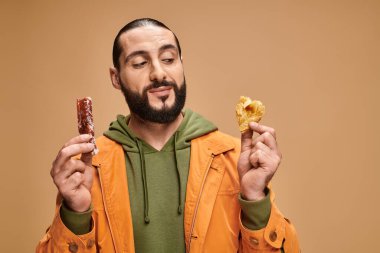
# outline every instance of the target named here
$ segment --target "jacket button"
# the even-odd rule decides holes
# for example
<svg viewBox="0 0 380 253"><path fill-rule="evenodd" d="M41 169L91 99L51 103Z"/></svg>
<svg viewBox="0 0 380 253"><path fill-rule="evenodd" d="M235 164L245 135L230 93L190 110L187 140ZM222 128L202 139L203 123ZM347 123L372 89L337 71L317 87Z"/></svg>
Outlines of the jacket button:
<svg viewBox="0 0 380 253"><path fill-rule="evenodd" d="M78 245L75 243L69 243L69 251L72 253L76 253L78 250Z"/></svg>
<svg viewBox="0 0 380 253"><path fill-rule="evenodd" d="M87 246L86 246L88 249L93 247L91 246L93 246L95 242L94 243L94 239L89 239L87 243Z"/></svg>
<svg viewBox="0 0 380 253"><path fill-rule="evenodd" d="M253 237L249 237L249 239L250 243L254 245L258 245L259 244L259 240L258 239Z"/></svg>
<svg viewBox="0 0 380 253"><path fill-rule="evenodd" d="M269 236L269 238L272 242L276 241L277 237L277 235L276 231L272 231Z"/></svg>

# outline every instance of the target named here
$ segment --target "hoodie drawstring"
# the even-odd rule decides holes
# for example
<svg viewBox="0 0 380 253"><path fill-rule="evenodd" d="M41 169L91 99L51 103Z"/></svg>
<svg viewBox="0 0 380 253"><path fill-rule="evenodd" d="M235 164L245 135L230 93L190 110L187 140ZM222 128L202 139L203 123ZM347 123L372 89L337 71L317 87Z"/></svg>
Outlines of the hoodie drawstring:
<svg viewBox="0 0 380 253"><path fill-rule="evenodd" d="M142 144L140 140L136 139L137 146L139 153L140 157L141 169L143 187L144 199L144 220L147 225L150 221L149 214L149 206L148 191L147 184L146 169L144 153L142 146L141 147ZM178 164L179 164L178 160L178 156L176 147L177 139L178 132L176 132L174 136L174 151L175 163L178 181L179 189L179 199L178 210L178 214L182 214L183 212L182 200L181 187L181 179Z"/></svg>
<svg viewBox="0 0 380 253"><path fill-rule="evenodd" d="M179 198L178 213L181 214L182 214L183 210L182 203L181 184L181 179L179 170L178 165L178 161L177 156L178 158L177 151L176 147L177 139L178 132L176 132L174 136L174 150L175 162L177 174L179 187Z"/></svg>
<svg viewBox="0 0 380 253"><path fill-rule="evenodd" d="M150 221L149 214L149 210L148 191L147 187L146 170L145 161L144 152L141 146L142 145L140 141L137 139L136 138L137 146L139 151L141 167L142 177L143 186L144 198L144 220L147 225Z"/></svg>

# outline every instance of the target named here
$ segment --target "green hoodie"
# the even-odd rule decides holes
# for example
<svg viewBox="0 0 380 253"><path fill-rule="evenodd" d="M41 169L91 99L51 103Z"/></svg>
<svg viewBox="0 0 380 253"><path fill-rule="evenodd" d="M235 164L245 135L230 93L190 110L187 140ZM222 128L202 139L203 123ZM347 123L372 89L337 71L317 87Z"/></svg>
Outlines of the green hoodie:
<svg viewBox="0 0 380 253"><path fill-rule="evenodd" d="M108 131L104 135L121 144L125 152L129 194L130 196L135 246L136 252L185 252L183 213L190 160L190 140L216 130L215 125L190 110L185 110L183 119L178 129L161 150L156 150L143 140L138 138L128 127L129 117L118 115L116 121L112 122Z"/></svg>

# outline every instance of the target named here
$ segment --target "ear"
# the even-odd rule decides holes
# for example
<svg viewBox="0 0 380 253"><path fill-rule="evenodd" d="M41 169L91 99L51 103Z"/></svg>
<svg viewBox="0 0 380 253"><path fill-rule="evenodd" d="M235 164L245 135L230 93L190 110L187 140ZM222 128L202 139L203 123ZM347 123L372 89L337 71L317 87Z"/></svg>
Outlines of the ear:
<svg viewBox="0 0 380 253"><path fill-rule="evenodd" d="M109 69L111 81L114 88L120 90L121 88L121 83L120 83L118 70L114 67L110 67Z"/></svg>

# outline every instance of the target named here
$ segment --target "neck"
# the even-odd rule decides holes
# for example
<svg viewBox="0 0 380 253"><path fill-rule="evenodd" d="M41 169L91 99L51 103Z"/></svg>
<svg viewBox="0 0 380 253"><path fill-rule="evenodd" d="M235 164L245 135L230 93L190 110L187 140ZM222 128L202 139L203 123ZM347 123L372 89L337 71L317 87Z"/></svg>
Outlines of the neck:
<svg viewBox="0 0 380 253"><path fill-rule="evenodd" d="M181 112L176 119L172 122L164 124L146 121L142 119L136 115L131 112L131 116L128 125L129 127L136 135L138 137L146 142L154 148L160 151L178 128L183 118L183 116Z"/></svg>

